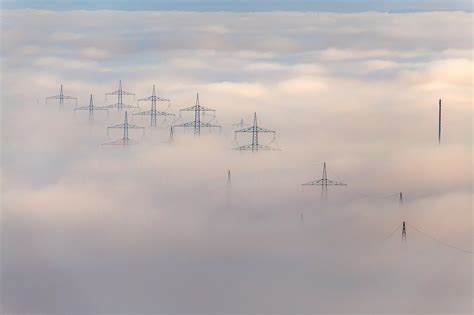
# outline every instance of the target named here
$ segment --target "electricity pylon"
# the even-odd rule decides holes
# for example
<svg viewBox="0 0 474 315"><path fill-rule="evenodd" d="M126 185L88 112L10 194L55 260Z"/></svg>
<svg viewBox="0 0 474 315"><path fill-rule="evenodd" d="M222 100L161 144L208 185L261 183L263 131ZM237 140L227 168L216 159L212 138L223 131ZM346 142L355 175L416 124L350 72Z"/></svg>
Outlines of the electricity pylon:
<svg viewBox="0 0 474 315"><path fill-rule="evenodd" d="M321 186L322 191L321 192L321 196L323 200L327 200L327 187L330 186L347 186L347 184L338 182L327 178L326 164L324 161L323 168L322 178L317 180L316 180L302 184L302 186Z"/></svg>
<svg viewBox="0 0 474 315"><path fill-rule="evenodd" d="M129 138L128 133L129 129L142 129L143 131L143 136L145 133L145 128L143 127L138 126L134 125L128 123L128 120L127 111L125 111L125 115L124 122L125 123L108 127L107 128L107 136L109 133L109 129L117 128L122 129L123 129L123 138L118 140L102 144L105 145L125 145L134 144L137 142Z"/></svg>
<svg viewBox="0 0 474 315"><path fill-rule="evenodd" d="M399 205L402 206L403 206L403 194L401 191L399 194Z"/></svg>
<svg viewBox="0 0 474 315"><path fill-rule="evenodd" d="M151 103L151 109L147 111L136 113L133 115L149 115L151 120L150 125L151 126L157 126L157 116L175 116L175 114L165 112L157 110L157 102L162 101L167 101L169 105L170 100L166 99L156 96L155 87L153 84L153 88L152 95L148 97L142 98L137 100L138 105L140 101L150 101Z"/></svg>
<svg viewBox="0 0 474 315"><path fill-rule="evenodd" d="M402 244L405 244L406 246L406 240L407 242L406 235L406 225L405 221L403 221L402 226Z"/></svg>
<svg viewBox="0 0 474 315"><path fill-rule="evenodd" d="M68 96L64 95L63 90L63 86L61 83L60 87L60 91L59 95L52 96L48 97L45 98L45 102L47 105L48 101L49 100L54 99L58 99L60 107L63 107L64 103L64 100L68 100L72 99L76 101L75 105L77 106L78 98L76 97Z"/></svg>
<svg viewBox="0 0 474 315"><path fill-rule="evenodd" d="M116 108L120 111L124 108L140 108L137 106L132 105L128 104L124 104L123 101L123 96L133 96L135 102L135 94L130 92L128 92L122 89L122 83L120 79L119 81L119 85L118 90L108 93L105 94L105 101L107 101L107 96L112 95L117 95L117 103L115 103L108 105L103 106L103 108Z"/></svg>
<svg viewBox="0 0 474 315"><path fill-rule="evenodd" d="M93 96L91 93L90 97L90 101L88 106L86 106L75 108L75 111L80 110L88 110L89 112L89 119L91 120L93 119L94 111L99 110L109 110L106 108L98 107L94 105L93 100Z"/></svg>
<svg viewBox="0 0 474 315"><path fill-rule="evenodd" d="M441 128L442 124L441 123L441 117L442 113L441 111L442 107L441 103L441 99L439 99L439 108L438 115L439 113L438 122L438 143L441 144Z"/></svg>
<svg viewBox="0 0 474 315"><path fill-rule="evenodd" d="M200 136L201 128L219 128L220 131L222 126L206 122L201 122L201 114L207 112L211 112L215 113L215 109L208 108L200 105L199 100L199 95L197 92L196 101L196 105L181 109L179 113L181 118L181 112L186 111L190 111L194 112L194 121L189 122L173 126L173 128L179 127L182 128L194 128L194 136Z"/></svg>
<svg viewBox="0 0 474 315"><path fill-rule="evenodd" d="M237 133L252 133L252 140L251 144L240 146L234 149L237 150L249 150L253 151L266 150L278 150L267 145L263 145L259 144L259 133L273 133L273 138L271 142L274 142L276 138L276 132L270 129L262 128L257 125L257 115L258 114L254 113L254 121L252 126L235 131L235 139L237 139Z"/></svg>
<svg viewBox="0 0 474 315"><path fill-rule="evenodd" d="M232 204L232 187L231 176L231 172L232 171L228 170L227 179L227 189L226 193L227 207L230 208Z"/></svg>

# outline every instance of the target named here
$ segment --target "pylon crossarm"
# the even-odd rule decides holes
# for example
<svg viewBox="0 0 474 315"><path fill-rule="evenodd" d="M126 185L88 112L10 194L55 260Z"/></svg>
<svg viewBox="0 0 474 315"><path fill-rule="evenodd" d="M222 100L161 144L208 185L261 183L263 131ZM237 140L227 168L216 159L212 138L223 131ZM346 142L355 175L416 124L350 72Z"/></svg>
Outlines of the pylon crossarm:
<svg viewBox="0 0 474 315"><path fill-rule="evenodd" d="M109 92L110 93L105 93L105 95L120 95L118 94L125 95L135 95L135 93L128 92L123 90L115 90L117 91Z"/></svg>
<svg viewBox="0 0 474 315"><path fill-rule="evenodd" d="M118 128L122 129L126 126L123 124L119 124L121 125L116 125L107 127L107 129L114 129L114 128L118 129Z"/></svg>
<svg viewBox="0 0 474 315"><path fill-rule="evenodd" d="M59 99L62 97L60 95L56 95L54 96L50 96L45 98L46 100L53 99Z"/></svg>
<svg viewBox="0 0 474 315"><path fill-rule="evenodd" d="M347 186L347 184L338 182L336 181L331 180L327 180L327 185L340 186Z"/></svg>
<svg viewBox="0 0 474 315"><path fill-rule="evenodd" d="M130 129L145 129L145 127L143 127L135 125L129 124L128 127Z"/></svg>
<svg viewBox="0 0 474 315"><path fill-rule="evenodd" d="M322 185L323 180L321 179L312 181L302 184L303 186L312 185L312 186L315 185Z"/></svg>
<svg viewBox="0 0 474 315"><path fill-rule="evenodd" d="M185 111L194 111L199 110L197 111L205 112L209 111L211 112L215 112L215 110L213 109L204 107L200 105L195 105L186 108L180 109L180 112Z"/></svg>
<svg viewBox="0 0 474 315"><path fill-rule="evenodd" d="M82 106L84 107L80 107L73 109L76 110L95 110L93 111L98 110L109 110L109 108L98 107L94 106L93 107L87 106Z"/></svg>
<svg viewBox="0 0 474 315"><path fill-rule="evenodd" d="M200 127L216 128L221 128L221 126L216 124L209 123L205 123L201 122L200 125Z"/></svg>
<svg viewBox="0 0 474 315"><path fill-rule="evenodd" d="M259 145L255 145L247 144L249 145L245 145L234 148L234 150L260 150L277 151L280 149L269 147L271 146Z"/></svg>
<svg viewBox="0 0 474 315"><path fill-rule="evenodd" d="M175 114L171 113L164 112L160 111L155 111L155 113L151 110L147 110L149 111L138 112L140 113L135 113L132 115L154 115L154 114L158 116L176 116Z"/></svg>
<svg viewBox="0 0 474 315"><path fill-rule="evenodd" d="M168 102L171 100L166 99L156 96L150 96L148 97L143 98L136 100L139 101L168 101Z"/></svg>
<svg viewBox="0 0 474 315"><path fill-rule="evenodd" d="M259 126L255 127L251 126L251 127L244 128L236 131L234 132L250 132L248 133L255 132L274 133L277 133L274 131L269 129L258 127Z"/></svg>
<svg viewBox="0 0 474 315"><path fill-rule="evenodd" d="M124 108L140 108L139 106L135 106L128 104L123 104L116 103L112 104L103 106L101 106L101 108L105 108L105 109L121 107Z"/></svg>

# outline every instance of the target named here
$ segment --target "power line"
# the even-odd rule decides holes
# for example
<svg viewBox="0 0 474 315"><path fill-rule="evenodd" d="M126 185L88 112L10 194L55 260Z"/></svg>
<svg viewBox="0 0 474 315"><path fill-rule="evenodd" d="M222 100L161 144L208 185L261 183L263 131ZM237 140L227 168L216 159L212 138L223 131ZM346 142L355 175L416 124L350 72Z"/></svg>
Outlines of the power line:
<svg viewBox="0 0 474 315"><path fill-rule="evenodd" d="M401 223L395 228L397 229L395 229L382 240L385 241L392 237L400 228L402 225L402 223Z"/></svg>
<svg viewBox="0 0 474 315"><path fill-rule="evenodd" d="M466 253L473 254L473 252L461 248L447 243L434 237L427 233L421 230L410 224L406 224L410 227L416 231L422 234L432 240L440 244L453 249Z"/></svg>

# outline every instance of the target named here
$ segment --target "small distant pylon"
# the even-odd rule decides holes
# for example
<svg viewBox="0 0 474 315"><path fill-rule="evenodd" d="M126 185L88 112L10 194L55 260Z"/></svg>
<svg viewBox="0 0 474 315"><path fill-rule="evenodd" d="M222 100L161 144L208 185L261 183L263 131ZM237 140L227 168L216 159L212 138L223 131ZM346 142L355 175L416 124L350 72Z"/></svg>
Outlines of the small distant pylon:
<svg viewBox="0 0 474 315"><path fill-rule="evenodd" d="M327 200L327 194L328 186L347 186L347 184L338 182L327 178L326 164L324 161L323 168L322 178L317 180L312 181L302 184L302 186L321 186L321 197L323 200Z"/></svg>
<svg viewBox="0 0 474 315"><path fill-rule="evenodd" d="M252 140L251 144L240 146L234 149L237 150L249 150L253 151L266 150L279 150L276 148L274 148L268 145L263 145L259 144L259 133L272 133L273 137L272 141L270 143L274 142L276 138L276 132L270 129L262 128L257 125L257 115L258 114L254 113L254 117L253 126L245 128L235 131L235 139L237 139L237 133L252 133Z"/></svg>
<svg viewBox="0 0 474 315"><path fill-rule="evenodd" d="M140 101L150 101L151 103L151 109L147 111L136 113L133 115L149 115L151 120L150 125L151 126L157 126L157 116L175 116L175 114L157 110L157 102L168 102L169 105L171 100L167 99L166 99L156 96L155 86L153 83L153 86L152 95L148 97L142 98L137 100L138 105Z"/></svg>
<svg viewBox="0 0 474 315"><path fill-rule="evenodd" d="M231 176L231 172L232 171L228 170L227 177L227 193L226 191L227 199L227 206L230 208L232 205L232 185Z"/></svg>
<svg viewBox="0 0 474 315"><path fill-rule="evenodd" d="M128 133L129 129L142 129L143 131L143 136L145 133L145 128L143 127L138 126L134 125L128 123L128 115L126 110L125 113L124 123L122 124L107 127L107 136L109 133L109 129L117 128L122 129L123 129L123 138L118 140L102 144L105 145L126 145L133 144L137 143L134 140L130 139Z"/></svg>
<svg viewBox="0 0 474 315"><path fill-rule="evenodd" d="M59 95L52 96L48 97L45 98L45 102L47 105L48 101L48 100L57 99L59 100L59 106L62 107L63 107L64 103L64 100L75 100L75 106L77 106L78 98L76 97L68 96L64 95L63 89L63 85L61 83L60 87L60 91Z"/></svg>
<svg viewBox="0 0 474 315"><path fill-rule="evenodd" d="M75 111L80 110L88 110L89 112L89 120L91 120L93 119L94 111L99 110L109 110L106 108L98 107L94 105L93 100L93 96L91 93L90 97L90 101L88 106L78 107L74 109Z"/></svg>
<svg viewBox="0 0 474 315"><path fill-rule="evenodd" d="M406 236L406 225L405 221L403 221L402 226L402 244L405 244L405 246L407 241Z"/></svg>
<svg viewBox="0 0 474 315"><path fill-rule="evenodd" d="M174 133L173 126L170 127L169 143L173 143L174 141Z"/></svg>
<svg viewBox="0 0 474 315"><path fill-rule="evenodd" d="M105 101L107 101L107 96L113 95L117 95L117 103L115 103L108 105L103 106L103 108L118 108L116 109L120 111L126 108L139 108L139 106L136 106L128 104L124 104L123 101L123 96L133 96L135 102L135 94L124 90L122 88L122 83L120 79L119 82L118 90L108 93L105 94Z"/></svg>
<svg viewBox="0 0 474 315"><path fill-rule="evenodd" d="M441 99L439 99L439 108L438 115L439 113L438 125L438 144L441 144L441 129L442 125L441 120L442 116L442 110Z"/></svg>
<svg viewBox="0 0 474 315"><path fill-rule="evenodd" d="M182 128L194 128L194 136L200 136L201 128L219 128L220 131L222 126L206 122L201 122L201 115L206 112L213 112L215 116L215 110L210 108L205 107L200 105L199 99L199 95L197 92L196 101L196 105L181 109L179 113L181 118L181 112L186 111L190 111L194 112L194 121L172 126L175 128L177 127Z"/></svg>
<svg viewBox="0 0 474 315"><path fill-rule="evenodd" d="M241 118L239 122L232 125L233 126L237 128L241 128L240 129L244 128L246 124L245 123L243 118Z"/></svg>
<svg viewBox="0 0 474 315"><path fill-rule="evenodd" d="M399 194L399 205L402 206L403 206L403 194L401 191Z"/></svg>

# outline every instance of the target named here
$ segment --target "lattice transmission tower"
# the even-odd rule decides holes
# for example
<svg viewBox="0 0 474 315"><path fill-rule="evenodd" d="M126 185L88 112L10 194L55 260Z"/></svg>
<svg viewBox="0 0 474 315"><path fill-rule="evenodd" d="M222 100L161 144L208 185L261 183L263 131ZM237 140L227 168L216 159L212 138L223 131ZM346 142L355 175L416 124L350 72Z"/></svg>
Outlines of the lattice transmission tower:
<svg viewBox="0 0 474 315"><path fill-rule="evenodd" d="M188 107L180 110L180 118L182 112L187 111L194 112L194 121L176 125L173 126L171 130L175 128L194 128L194 136L200 136L201 132L201 128L209 128L210 131L213 128L219 128L220 131L222 126L208 122L201 122L201 116L206 112L211 112L215 114L215 110L204 106L200 105L199 99L199 95L197 92L196 101L196 105Z"/></svg>
<svg viewBox="0 0 474 315"><path fill-rule="evenodd" d="M125 112L124 122L125 123L108 127L107 128L107 135L109 135L109 129L123 129L123 136L122 138L115 141L114 141L102 144L105 145L125 145L134 144L138 143L136 141L129 138L129 129L142 129L143 131L143 136L145 133L145 129L146 128L131 124L128 123L128 115L126 110Z"/></svg>
<svg viewBox="0 0 474 315"><path fill-rule="evenodd" d="M148 97L142 98L137 100L138 105L140 101L147 101L151 102L151 109L147 111L136 113L134 115L150 116L151 121L150 122L150 126L157 126L157 116L175 116L175 114L157 110L157 102L168 102L168 106L170 104L170 100L162 98L156 95L155 86L154 84L153 86L152 95Z"/></svg>
<svg viewBox="0 0 474 315"><path fill-rule="evenodd" d="M237 139L237 133L252 133L252 142L249 144L236 147L235 150L248 150L252 151L267 150L279 150L278 148L274 148L268 145L261 145L259 142L259 133L272 133L273 137L270 144L276 141L276 132L272 130L260 127L257 124L257 115L258 114L254 113L254 117L253 126L245 128L235 131L235 139Z"/></svg>
<svg viewBox="0 0 474 315"><path fill-rule="evenodd" d="M328 186L347 186L347 184L328 179L327 175L326 164L324 161L323 168L322 177L321 179L315 180L302 184L302 186L321 186L321 196L323 200L327 200L327 194Z"/></svg>
<svg viewBox="0 0 474 315"><path fill-rule="evenodd" d="M59 100L59 106L62 107L63 107L64 103L64 100L75 100L75 106L77 106L78 98L76 97L68 96L64 95L63 89L63 85L61 83L60 88L60 90L59 95L56 95L48 97L45 98L45 102L47 105L48 101L48 100L52 100L55 99Z"/></svg>
<svg viewBox="0 0 474 315"><path fill-rule="evenodd" d="M118 108L116 109L120 111L126 108L139 108L139 106L135 106L132 104L124 104L123 101L123 96L133 96L134 102L135 100L135 94L124 90L123 91L121 79L119 82L118 90L108 93L105 94L105 102L107 102L107 96L111 96L116 95L117 97L117 102L112 104L103 106L103 108Z"/></svg>
<svg viewBox="0 0 474 315"><path fill-rule="evenodd" d="M87 110L89 113L89 120L92 120L94 115L94 111L99 110L108 110L108 108L104 108L95 106L93 102L93 96L91 93L90 97L90 101L88 106L86 106L78 107L74 109L75 111L80 110Z"/></svg>

